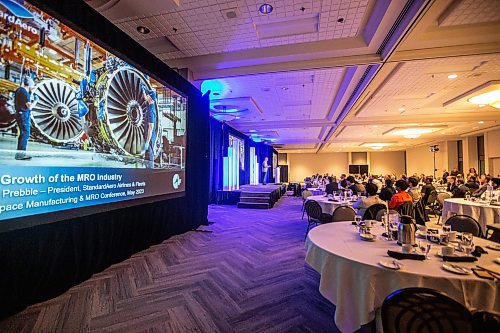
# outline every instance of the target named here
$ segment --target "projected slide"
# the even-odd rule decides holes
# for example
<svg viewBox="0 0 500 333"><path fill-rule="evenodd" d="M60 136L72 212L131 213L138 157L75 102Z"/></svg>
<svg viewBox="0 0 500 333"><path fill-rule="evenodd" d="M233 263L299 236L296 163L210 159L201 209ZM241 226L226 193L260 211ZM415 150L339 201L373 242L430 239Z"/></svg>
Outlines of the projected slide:
<svg viewBox="0 0 500 333"><path fill-rule="evenodd" d="M187 99L81 35L25 1L0 1L0 221L18 217L145 197L181 192L185 191L186 127Z"/></svg>

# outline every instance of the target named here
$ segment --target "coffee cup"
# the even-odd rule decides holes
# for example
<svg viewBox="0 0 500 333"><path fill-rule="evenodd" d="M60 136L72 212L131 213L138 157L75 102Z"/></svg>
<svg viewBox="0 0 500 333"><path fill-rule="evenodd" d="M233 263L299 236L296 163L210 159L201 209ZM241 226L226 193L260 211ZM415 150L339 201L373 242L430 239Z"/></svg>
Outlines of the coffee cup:
<svg viewBox="0 0 500 333"><path fill-rule="evenodd" d="M448 240L451 241L456 241L457 237L457 231L451 231L449 232L448 233Z"/></svg>
<svg viewBox="0 0 500 333"><path fill-rule="evenodd" d="M411 253L411 252L413 248L414 247L410 244L403 244L402 247L402 252L405 253Z"/></svg>
<svg viewBox="0 0 500 333"><path fill-rule="evenodd" d="M452 256L454 254L454 250L455 250L453 246L445 246L441 248L442 252L442 255L445 256Z"/></svg>

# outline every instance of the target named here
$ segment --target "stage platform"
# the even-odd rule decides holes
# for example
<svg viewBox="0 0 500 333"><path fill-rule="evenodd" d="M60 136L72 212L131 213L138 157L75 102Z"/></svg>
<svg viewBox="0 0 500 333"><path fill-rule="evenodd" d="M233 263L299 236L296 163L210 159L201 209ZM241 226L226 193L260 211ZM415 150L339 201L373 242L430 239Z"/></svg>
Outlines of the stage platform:
<svg viewBox="0 0 500 333"><path fill-rule="evenodd" d="M272 208L277 201L286 193L286 184L281 184L277 183L277 184L242 185L239 190L227 191L217 191L217 204L236 204L238 208L248 208L267 209Z"/></svg>

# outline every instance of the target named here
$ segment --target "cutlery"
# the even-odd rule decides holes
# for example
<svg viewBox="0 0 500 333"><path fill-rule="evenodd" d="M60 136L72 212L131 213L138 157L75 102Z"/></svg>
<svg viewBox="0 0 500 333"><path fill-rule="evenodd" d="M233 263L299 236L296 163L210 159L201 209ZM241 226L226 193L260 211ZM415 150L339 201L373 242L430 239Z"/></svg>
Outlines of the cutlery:
<svg viewBox="0 0 500 333"><path fill-rule="evenodd" d="M400 269L401 268L399 264L396 260L392 260L394 261L392 262L394 267L397 267L395 268Z"/></svg>
<svg viewBox="0 0 500 333"><path fill-rule="evenodd" d="M469 273L469 270L461 266L455 264L451 264L451 267L455 268L455 269L464 273Z"/></svg>
<svg viewBox="0 0 500 333"><path fill-rule="evenodd" d="M428 255L431 249L431 244L426 244L426 250L425 255L426 259L430 259L428 257Z"/></svg>

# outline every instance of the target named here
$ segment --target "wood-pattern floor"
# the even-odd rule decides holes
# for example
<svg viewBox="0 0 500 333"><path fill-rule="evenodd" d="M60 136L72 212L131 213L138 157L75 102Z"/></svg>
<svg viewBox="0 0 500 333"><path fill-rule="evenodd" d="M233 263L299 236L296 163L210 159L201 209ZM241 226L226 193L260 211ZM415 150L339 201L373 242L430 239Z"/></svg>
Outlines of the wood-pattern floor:
<svg viewBox="0 0 500 333"><path fill-rule="evenodd" d="M238 209L234 206L211 206L209 210L209 220L216 223L204 228L214 233L191 232L173 237L118 264L112 266L54 299L34 305L0 323L0 332L337 332L333 319L335 308L318 293L319 275L305 263L304 235L306 224L300 218L301 199L297 198L282 198L272 210Z"/></svg>

